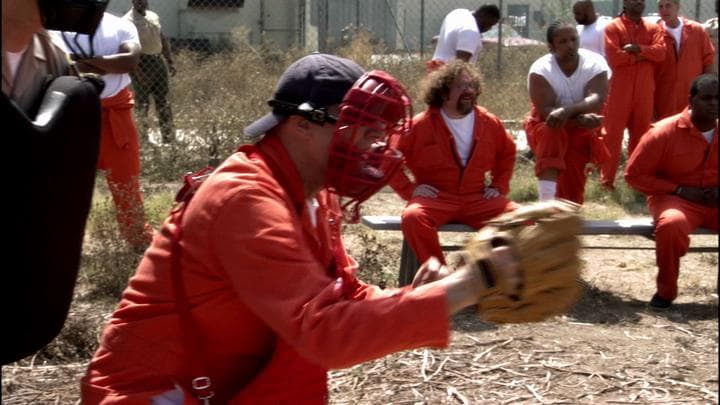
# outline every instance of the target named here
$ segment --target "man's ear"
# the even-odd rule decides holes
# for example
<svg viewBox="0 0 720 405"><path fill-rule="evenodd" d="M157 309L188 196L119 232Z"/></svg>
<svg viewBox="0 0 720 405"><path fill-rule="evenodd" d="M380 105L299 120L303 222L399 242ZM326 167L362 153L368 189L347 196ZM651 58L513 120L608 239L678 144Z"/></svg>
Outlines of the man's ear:
<svg viewBox="0 0 720 405"><path fill-rule="evenodd" d="M287 118L290 127L296 134L307 134L310 129L310 123L304 118L298 115L292 115Z"/></svg>

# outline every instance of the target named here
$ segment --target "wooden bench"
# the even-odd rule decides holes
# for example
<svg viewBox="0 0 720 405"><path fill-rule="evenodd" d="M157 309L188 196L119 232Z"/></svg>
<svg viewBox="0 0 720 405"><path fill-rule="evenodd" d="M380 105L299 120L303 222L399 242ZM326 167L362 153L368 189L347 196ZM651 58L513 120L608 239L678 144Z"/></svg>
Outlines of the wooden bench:
<svg viewBox="0 0 720 405"><path fill-rule="evenodd" d="M629 218L631 219L607 220L586 220L581 231L581 235L630 235L643 236L653 240L654 232L654 226L651 218ZM399 276L399 286L410 284L419 265L418 261L414 253L403 238ZM362 224L374 230L391 231L401 231L399 216L362 216ZM463 224L451 223L439 227L439 232L475 232L473 228ZM718 246L704 246L700 247L690 247L691 252L718 252ZM712 230L703 228L697 228L692 235L715 234ZM628 247L607 246L591 246L595 249L632 249ZM458 250L461 246L455 245L443 245L442 249L446 251Z"/></svg>

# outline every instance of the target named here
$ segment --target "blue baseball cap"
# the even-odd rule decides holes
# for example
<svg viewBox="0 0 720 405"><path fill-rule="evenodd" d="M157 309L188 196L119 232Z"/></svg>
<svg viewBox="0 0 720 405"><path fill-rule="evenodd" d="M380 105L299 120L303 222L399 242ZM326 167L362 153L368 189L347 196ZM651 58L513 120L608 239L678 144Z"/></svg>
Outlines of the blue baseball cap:
<svg viewBox="0 0 720 405"><path fill-rule="evenodd" d="M244 137L253 141L266 133L283 121L290 115L303 113L297 108L302 105L314 108L322 108L341 103L345 95L353 85L362 75L364 71L357 63L348 59L329 54L313 53L296 61L289 66L280 78L272 100L268 103L274 110L244 128Z"/></svg>

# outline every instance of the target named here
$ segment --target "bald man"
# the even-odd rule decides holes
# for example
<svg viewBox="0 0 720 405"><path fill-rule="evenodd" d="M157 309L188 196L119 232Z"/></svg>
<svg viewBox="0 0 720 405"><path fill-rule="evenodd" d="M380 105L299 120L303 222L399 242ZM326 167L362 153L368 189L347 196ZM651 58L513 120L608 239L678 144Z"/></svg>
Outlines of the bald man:
<svg viewBox="0 0 720 405"><path fill-rule="evenodd" d="M573 11L574 17L578 25L577 28L580 44L580 48L589 50L599 54L605 57L604 34L605 27L611 19L605 16L600 16L596 13L593 2L589 0L579 0L573 6Z"/></svg>

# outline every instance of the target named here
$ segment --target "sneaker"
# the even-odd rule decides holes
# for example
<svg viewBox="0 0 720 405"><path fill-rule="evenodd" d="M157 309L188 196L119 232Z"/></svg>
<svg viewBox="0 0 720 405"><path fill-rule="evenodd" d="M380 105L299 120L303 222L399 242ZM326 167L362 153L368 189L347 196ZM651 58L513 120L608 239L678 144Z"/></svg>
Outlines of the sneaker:
<svg viewBox="0 0 720 405"><path fill-rule="evenodd" d="M649 303L649 306L654 309L666 309L670 307L672 302L672 301L665 299L661 297L656 293L655 293Z"/></svg>

